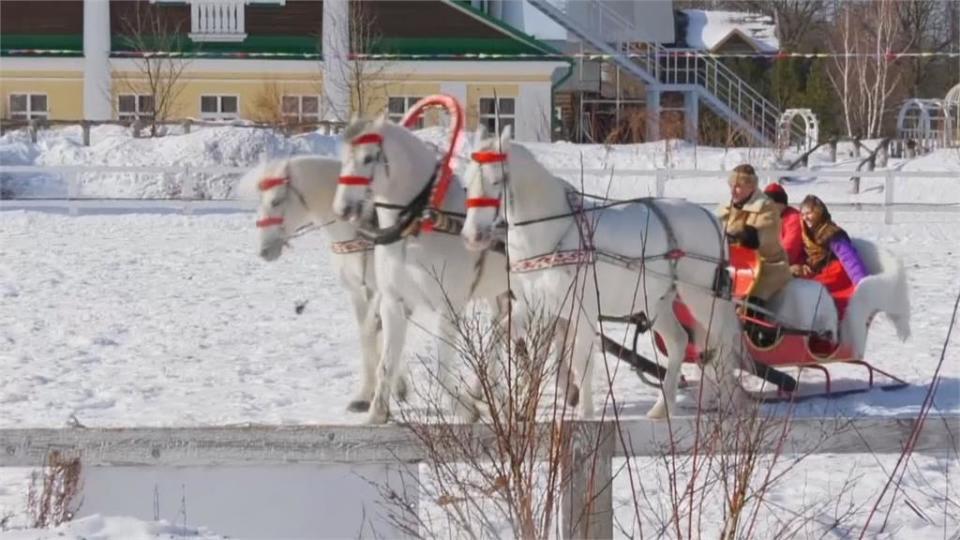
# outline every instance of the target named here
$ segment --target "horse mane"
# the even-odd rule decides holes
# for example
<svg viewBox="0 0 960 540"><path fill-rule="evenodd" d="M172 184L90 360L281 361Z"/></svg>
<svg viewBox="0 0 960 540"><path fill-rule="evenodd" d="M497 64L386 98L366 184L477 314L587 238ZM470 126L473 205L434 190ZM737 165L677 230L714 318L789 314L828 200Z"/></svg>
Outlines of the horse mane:
<svg viewBox="0 0 960 540"><path fill-rule="evenodd" d="M260 200L260 194L258 185L260 180L268 176L283 175L289 158L282 158L261 162L250 169L241 177L236 185L235 191L241 200Z"/></svg>
<svg viewBox="0 0 960 540"><path fill-rule="evenodd" d="M349 123L346 127L343 133L343 139L348 140L352 139L361 134L369 130L370 126L373 124L373 120L367 119L358 119Z"/></svg>

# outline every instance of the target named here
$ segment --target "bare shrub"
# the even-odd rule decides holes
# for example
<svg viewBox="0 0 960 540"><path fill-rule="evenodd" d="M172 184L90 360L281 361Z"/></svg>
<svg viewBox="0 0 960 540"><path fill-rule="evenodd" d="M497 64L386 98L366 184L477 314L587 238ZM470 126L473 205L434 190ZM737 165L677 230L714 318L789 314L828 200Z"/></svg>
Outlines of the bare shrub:
<svg viewBox="0 0 960 540"><path fill-rule="evenodd" d="M28 511L33 528L55 527L72 519L81 502L78 498L81 490L81 463L79 457L68 457L58 451L50 451L42 469L32 474L28 494Z"/></svg>

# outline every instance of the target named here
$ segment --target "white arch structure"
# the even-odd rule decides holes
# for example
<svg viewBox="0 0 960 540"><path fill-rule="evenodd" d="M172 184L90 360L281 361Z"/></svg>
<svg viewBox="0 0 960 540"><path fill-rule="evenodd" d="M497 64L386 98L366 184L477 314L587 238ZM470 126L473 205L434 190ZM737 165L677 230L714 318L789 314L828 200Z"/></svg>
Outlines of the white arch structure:
<svg viewBox="0 0 960 540"><path fill-rule="evenodd" d="M960 114L960 84L950 91L945 99L926 99L914 98L906 100L901 107L897 119L897 138L903 140L913 140L922 147L928 150L954 144L960 140L956 132L960 119L957 115Z"/></svg>
<svg viewBox="0 0 960 540"><path fill-rule="evenodd" d="M804 120L804 133L803 150L807 151L813 148L818 144L819 138L819 123L815 114L808 108L784 109L779 121L779 137L781 142L781 146L789 146L790 142L791 126L794 118L799 117Z"/></svg>
<svg viewBox="0 0 960 540"><path fill-rule="evenodd" d="M944 103L947 121L947 135L948 139L947 143L952 146L960 144L960 82L945 95Z"/></svg>

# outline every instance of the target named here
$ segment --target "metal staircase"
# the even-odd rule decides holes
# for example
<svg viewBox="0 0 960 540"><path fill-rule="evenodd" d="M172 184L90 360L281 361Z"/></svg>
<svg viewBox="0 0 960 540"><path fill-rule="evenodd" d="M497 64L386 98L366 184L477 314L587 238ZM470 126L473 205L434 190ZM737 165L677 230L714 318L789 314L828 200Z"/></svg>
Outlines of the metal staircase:
<svg viewBox="0 0 960 540"><path fill-rule="evenodd" d="M532 5L586 44L604 54L625 71L643 81L651 90L693 93L716 113L762 144L772 145L777 142L781 111L727 67L714 58L695 50L665 48L656 43L610 42L609 37L620 37L639 34L634 24L606 6L601 0L527 0ZM569 9L574 1L577 5L575 14Z"/></svg>

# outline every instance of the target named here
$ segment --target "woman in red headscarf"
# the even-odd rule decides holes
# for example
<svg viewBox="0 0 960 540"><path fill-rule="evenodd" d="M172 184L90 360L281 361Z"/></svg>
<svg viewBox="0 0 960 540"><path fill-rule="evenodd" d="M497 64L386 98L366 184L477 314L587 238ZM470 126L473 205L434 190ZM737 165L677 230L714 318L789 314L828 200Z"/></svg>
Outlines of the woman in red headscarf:
<svg viewBox="0 0 960 540"><path fill-rule="evenodd" d="M764 191L768 198L772 200L779 211L781 219L780 240L783 247L786 252L790 265L802 265L805 260L801 218L800 212L789 205L787 193L779 183L774 183L767 186Z"/></svg>
<svg viewBox="0 0 960 540"><path fill-rule="evenodd" d="M791 266L791 271L795 276L816 280L823 284L831 294L836 302L839 315L843 316L846 306L858 283L870 274L847 233L835 224L824 202L816 196L808 195L801 204L802 232L805 258L802 264Z"/></svg>

